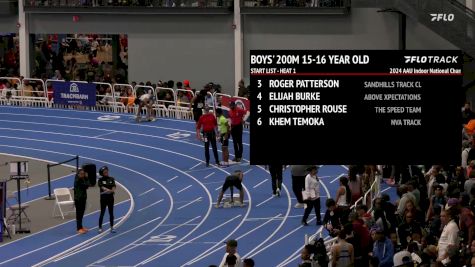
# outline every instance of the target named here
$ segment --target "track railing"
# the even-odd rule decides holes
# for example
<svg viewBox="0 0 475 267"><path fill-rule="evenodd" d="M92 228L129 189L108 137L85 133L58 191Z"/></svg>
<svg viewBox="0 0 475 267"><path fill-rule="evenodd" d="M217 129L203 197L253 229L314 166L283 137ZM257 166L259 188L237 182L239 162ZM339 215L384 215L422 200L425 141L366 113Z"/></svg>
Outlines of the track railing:
<svg viewBox="0 0 475 267"><path fill-rule="evenodd" d="M8 80L13 82L19 86L15 91L15 96L12 92L12 96L7 99L0 94L0 105L27 106L35 107L56 108L87 110L95 111L119 113L132 113L136 114L138 106L133 101L137 96L137 89L142 88L151 92L154 97L154 101L153 108L158 116L180 119L193 120L193 115L190 108L191 103L183 103L179 101L178 94L185 94L195 96L193 91L182 89L178 89L174 90L170 88L145 86L138 85L134 87L129 84L115 84L99 82L93 82L98 86L106 87L105 93L96 94L96 105L93 107L75 106L54 104L53 82L67 82L64 80L59 80L49 79L45 80L32 78L25 78L21 80L15 77L0 77L0 80ZM207 96L212 99L213 107L213 111L221 105L221 100L222 96L231 97L233 96L215 92L214 94L208 93ZM33 88L26 93L24 90L24 81L29 81ZM85 81L68 81L78 83L88 83ZM235 96L235 98L248 99Z"/></svg>

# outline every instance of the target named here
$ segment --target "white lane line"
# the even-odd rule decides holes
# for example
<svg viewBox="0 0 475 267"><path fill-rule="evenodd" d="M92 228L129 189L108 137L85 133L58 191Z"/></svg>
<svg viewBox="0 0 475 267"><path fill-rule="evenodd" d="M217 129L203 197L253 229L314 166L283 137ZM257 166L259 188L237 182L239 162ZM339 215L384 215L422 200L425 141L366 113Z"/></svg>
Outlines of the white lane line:
<svg viewBox="0 0 475 267"><path fill-rule="evenodd" d="M201 164L201 162L198 163L189 169L190 170L192 170Z"/></svg>
<svg viewBox="0 0 475 267"><path fill-rule="evenodd" d="M223 188L221 187L223 186L220 186L216 188L215 191L217 191Z"/></svg>
<svg viewBox="0 0 475 267"><path fill-rule="evenodd" d="M349 170L349 168L345 165L339 165L342 167L347 170Z"/></svg>
<svg viewBox="0 0 475 267"><path fill-rule="evenodd" d="M131 250L137 246L137 244L133 244L133 243L128 247L130 248L123 249L110 254L103 258L102 257L99 261L93 262L96 263L101 263L109 259L117 256ZM195 220L200 218L202 216L197 216L181 224L179 224L175 227L168 230L162 233L159 234L162 235L163 235L168 233L181 227L186 225ZM151 222L147 222L146 224L147 224ZM163 223L162 226L164 226ZM156 219L152 220L153 221Z"/></svg>
<svg viewBox="0 0 475 267"><path fill-rule="evenodd" d="M257 251L253 252L252 251L243 256L243 258L251 258L268 248L279 242L284 239L291 235L305 226L300 225L300 226L296 228L280 238L272 242L266 246L265 246ZM308 221L308 222L312 222L315 218L313 218Z"/></svg>
<svg viewBox="0 0 475 267"><path fill-rule="evenodd" d="M213 172L204 177L204 179L206 179L215 174L215 172Z"/></svg>
<svg viewBox="0 0 475 267"><path fill-rule="evenodd" d="M6 246L7 246L19 241L30 238L36 235L47 231L66 224L70 222L75 221L75 220L70 220L62 223L42 230L28 235L5 244L1 245L0 244L0 248ZM59 154L69 156L75 156L75 155L46 150L36 149L28 147L23 147L4 145L0 145L0 147L10 147L23 149L34 150L43 152L47 152L55 154ZM0 153L0 155L4 155L8 156L19 157L54 164L58 162L55 162L46 160L33 157L30 157L22 155L5 153ZM109 165L117 166L124 169L131 170L108 162L98 160L93 158L83 157L85 159L105 163ZM131 193L127 190L125 186L121 186L126 190L129 195L131 199L132 203L131 207L129 209L129 213L134 209L135 203ZM24 203L26 204L32 202L36 200L44 198L43 196L38 198ZM62 164L65 166L70 168L74 168L76 167L68 164ZM125 202L129 200L124 200L114 205L117 205ZM87 216L95 212L91 212L83 216ZM134 172L140 175L144 175L135 171ZM116 181L119 185L121 184Z"/></svg>
<svg viewBox="0 0 475 267"><path fill-rule="evenodd" d="M117 131L112 131L107 133L106 133L95 136L93 137L96 138L106 136L112 134L117 133Z"/></svg>
<svg viewBox="0 0 475 267"><path fill-rule="evenodd" d="M162 218L160 217L156 217L158 218L153 219L135 227L124 232L119 233L108 239L102 241L91 246L93 247L113 239L117 238L126 234L130 232L140 228L156 221ZM83 248L75 252L73 253L76 254L83 251L87 249L88 248ZM67 255L55 261L61 260L67 257L71 256L72 255ZM102 262L102 258L101 261L92 263L93 264Z"/></svg>
<svg viewBox="0 0 475 267"><path fill-rule="evenodd" d="M161 165L182 173L188 176L202 186L208 196L209 205L208 210L206 214L206 219L211 212L212 204L211 197L210 193L204 185L200 184L199 180L192 176L172 166L156 161L146 158L126 153L113 150L76 144L39 139L13 137L9 136L5 136L5 138L13 139L28 140L45 143L50 143L54 144L67 145L76 147L80 147L91 148L95 150L106 151L117 154L123 155L148 161ZM38 264L42 266L52 261L52 259L60 257L65 254L70 253L71 249L66 251L58 254ZM173 200L168 190L159 183L150 177L142 174L145 177L160 185L166 191L169 196L171 200L172 205L170 205L169 213L166 215L169 216L173 207ZM71 156L76 156L70 154L51 151L47 150L37 149L29 149L31 150L41 151ZM196 228L186 234L182 239L186 238L198 229L204 222L204 219ZM11 147L23 149L27 149L24 147L13 146L5 145L0 146L7 147ZM163 150L174 154L183 155L172 151ZM184 155L183 156L194 159L199 161L198 159L188 156ZM110 165L118 166L118 165L110 163ZM142 144L134 144L139 146ZM77 250L77 247L72 248ZM105 161L95 160L101 162ZM89 136L84 138L90 138ZM146 233L145 236L150 233ZM135 171L128 169L133 172ZM150 232L154 230L153 228ZM166 219L162 220L165 221Z"/></svg>
<svg viewBox="0 0 475 267"><path fill-rule="evenodd" d="M67 237L48 244L38 248L27 252L2 262L0 262L0 266L4 264L23 257L41 250L57 244L75 237L79 236L79 234L75 234ZM97 226L90 228L91 231L99 227ZM124 217L121 217L116 219L113 221L117 221L123 218ZM109 222L105 222L105 225L109 224ZM99 213L99 211L97 211L93 213Z"/></svg>
<svg viewBox="0 0 475 267"><path fill-rule="evenodd" d="M252 169L252 168L248 170L243 173L245 175L254 169Z"/></svg>
<svg viewBox="0 0 475 267"><path fill-rule="evenodd" d="M187 262L183 265L181 267L190 265L195 263L211 255L219 250L222 250L221 246L216 248L211 250L206 251L200 255L191 260ZM235 239L237 240L241 240L241 239L255 231L271 222L275 219L283 215L280 212L279 214L275 216L270 218L265 222L257 227L256 227L244 234L237 238ZM215 245L216 245L221 243L215 243Z"/></svg>
<svg viewBox="0 0 475 267"><path fill-rule="evenodd" d="M77 116L73 117L56 116L46 115L27 114L13 113L0 113L0 114L4 115L21 116L38 117L49 118L57 118L70 120L77 121L82 120L80 121L100 122L96 119L78 118ZM133 124L136 127L152 128L157 129L162 129L182 132L194 134L197 132L191 131L180 129L166 127L162 127L151 125L139 124L141 125ZM132 124L128 122L114 121L100 121L104 123L121 124L126 125L126 128ZM93 113L96 117L98 113L94 111L86 111L64 110L60 110L63 112L72 112L89 113ZM44 108L37 108L19 107L9 106L9 108L24 110L27 109L40 110L44 111ZM244 146L251 146L247 143L243 143ZM167 138L162 139L173 140L175 139ZM168 120L164 118L160 118L160 120ZM249 131L244 131L242 131L249 134ZM134 116L130 116L130 118L135 118ZM233 142L231 139L228 141ZM107 128L103 130L108 130ZM121 132L120 130L116 132ZM53 110L56 112L57 110Z"/></svg>
<svg viewBox="0 0 475 267"><path fill-rule="evenodd" d="M138 212L140 212L157 204L162 203L160 202L164 201L164 199L160 199L160 200L153 203L145 207L138 210Z"/></svg>
<svg viewBox="0 0 475 267"><path fill-rule="evenodd" d="M152 188L138 195L139 197L144 195L156 189L154 188Z"/></svg>
<svg viewBox="0 0 475 267"><path fill-rule="evenodd" d="M262 181L253 187L254 189L258 187L267 181L269 179L266 179Z"/></svg>
<svg viewBox="0 0 475 267"><path fill-rule="evenodd" d="M282 220L277 228L275 228L273 232L264 240L258 245L251 250L251 251L246 254L248 254L252 253L261 247L274 237L280 230L284 225L285 224L290 213L292 207L290 198L290 194L285 184L283 184L283 188L286 193L287 199L287 210L283 220ZM257 166L260 168L264 171L268 173L270 175L269 171L264 169L262 166Z"/></svg>
<svg viewBox="0 0 475 267"><path fill-rule="evenodd" d="M331 181L329 182L332 183L333 183L345 175L347 175L345 173L341 173L341 174Z"/></svg>
<svg viewBox="0 0 475 267"><path fill-rule="evenodd" d="M177 194L178 194L190 188L191 186L192 188L192 185L188 185L188 186L178 191L177 190Z"/></svg>
<svg viewBox="0 0 475 267"><path fill-rule="evenodd" d="M288 265L290 262L299 258L299 255L301 251L304 247L305 246L302 246L299 248L286 259L278 265L276 266L279 267L283 267L288 266ZM314 238L322 232L323 228L324 227L320 227L318 231L309 238Z"/></svg>
<svg viewBox="0 0 475 267"><path fill-rule="evenodd" d="M135 265L133 266L135 267L146 264L156 259L173 251L187 244L180 244L180 245L173 248L164 252L160 252ZM191 242L204 236L210 233L235 220L242 216L243 215L237 215L229 220L223 223L222 223L215 227L199 235L194 238L189 240L188 242Z"/></svg>
<svg viewBox="0 0 475 267"><path fill-rule="evenodd" d="M201 201L202 197L200 197L190 202L189 203L182 206L176 209L179 210L180 210L196 202Z"/></svg>
<svg viewBox="0 0 475 267"><path fill-rule="evenodd" d="M174 176L174 177L166 181L169 182L170 182L177 178L178 178L178 176Z"/></svg>
<svg viewBox="0 0 475 267"><path fill-rule="evenodd" d="M262 202L256 205L256 207L258 207L262 205L275 198L276 197L272 196Z"/></svg>
<svg viewBox="0 0 475 267"><path fill-rule="evenodd" d="M215 181L217 182L210 182L202 183L206 185L217 184L221 184L224 182L220 181Z"/></svg>

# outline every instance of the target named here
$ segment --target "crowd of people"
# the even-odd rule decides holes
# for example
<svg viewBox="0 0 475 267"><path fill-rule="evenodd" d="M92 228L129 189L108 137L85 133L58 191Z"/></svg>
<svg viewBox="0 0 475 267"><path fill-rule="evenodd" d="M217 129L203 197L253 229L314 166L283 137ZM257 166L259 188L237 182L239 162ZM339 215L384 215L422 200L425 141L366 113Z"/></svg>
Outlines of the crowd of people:
<svg viewBox="0 0 475 267"><path fill-rule="evenodd" d="M406 166L387 166L381 170L382 177L390 177L386 182L397 190L398 200L392 202L388 194L382 194L374 198L370 210L366 202L355 205L353 209L348 209L348 204L352 205L359 194L353 194L351 183L353 169L357 177L363 178L364 166L350 166L349 171L349 180L345 177L340 178L340 186L334 199L326 199L326 211L322 223L318 215L319 204L314 204L318 198L318 185L306 176L303 202L307 206L302 222L306 226L307 213L315 206L317 217L317 224L323 224L329 235L337 239L329 252L324 247L322 238L304 247L301 254L302 262L301 266L326 266L330 263L332 267L355 266L374 266L383 267L402 266L406 267L421 266L475 266L475 114L471 109L470 103L466 103L462 112L462 151L460 165ZM301 177L303 169L294 167L292 173ZM361 185L357 192L367 192L365 186ZM293 185L298 187L297 192L301 188L295 180ZM331 258L327 257L326 253L330 252Z"/></svg>

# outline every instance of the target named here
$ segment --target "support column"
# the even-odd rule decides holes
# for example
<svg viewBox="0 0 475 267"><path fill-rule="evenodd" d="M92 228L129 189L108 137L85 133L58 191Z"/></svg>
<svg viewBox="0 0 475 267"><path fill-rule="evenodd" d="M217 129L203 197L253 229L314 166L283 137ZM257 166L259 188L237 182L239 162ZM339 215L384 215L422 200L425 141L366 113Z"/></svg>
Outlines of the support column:
<svg viewBox="0 0 475 267"><path fill-rule="evenodd" d="M399 45L399 50L406 50L406 20L407 18L405 14L401 12L398 12L399 22Z"/></svg>
<svg viewBox="0 0 475 267"><path fill-rule="evenodd" d="M30 38L28 24L28 15L24 11L24 0L18 0L18 9L19 13L18 17L19 29L19 54L20 60L19 58L20 64L19 63L20 70L20 75L26 77L30 77Z"/></svg>
<svg viewBox="0 0 475 267"><path fill-rule="evenodd" d="M241 23L240 0L234 0L234 22L233 26L234 30L234 91L233 89L234 95L238 95L238 86L237 88L238 83L243 77L243 37Z"/></svg>
<svg viewBox="0 0 475 267"><path fill-rule="evenodd" d="M467 35L468 37L473 39L475 36L475 30L472 26L472 24L468 23L467 24ZM466 4L467 8L472 9L470 10L475 11L475 0L466 0Z"/></svg>

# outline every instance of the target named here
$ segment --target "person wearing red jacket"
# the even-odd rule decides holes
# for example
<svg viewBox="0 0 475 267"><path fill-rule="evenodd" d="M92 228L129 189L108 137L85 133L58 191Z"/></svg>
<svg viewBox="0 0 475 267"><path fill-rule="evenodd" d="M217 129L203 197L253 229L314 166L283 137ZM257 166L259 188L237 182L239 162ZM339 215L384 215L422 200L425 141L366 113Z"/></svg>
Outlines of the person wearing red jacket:
<svg viewBox="0 0 475 267"><path fill-rule="evenodd" d="M209 147L210 141L213 151L214 157L218 166L220 165L217 149L217 121L215 115L209 112L210 107L205 107L205 114L201 115L197 123L196 130L197 138L205 143L205 150L206 164L207 168L209 166L210 156L209 151ZM199 133L202 132L203 136Z"/></svg>
<svg viewBox="0 0 475 267"><path fill-rule="evenodd" d="M234 161L239 162L241 161L243 153L243 144L242 140L243 130L243 124L245 123L244 118L246 114L246 111L236 106L235 102L231 102L230 104L229 117L231 121L231 135L233 139L234 148L234 152L235 156Z"/></svg>

